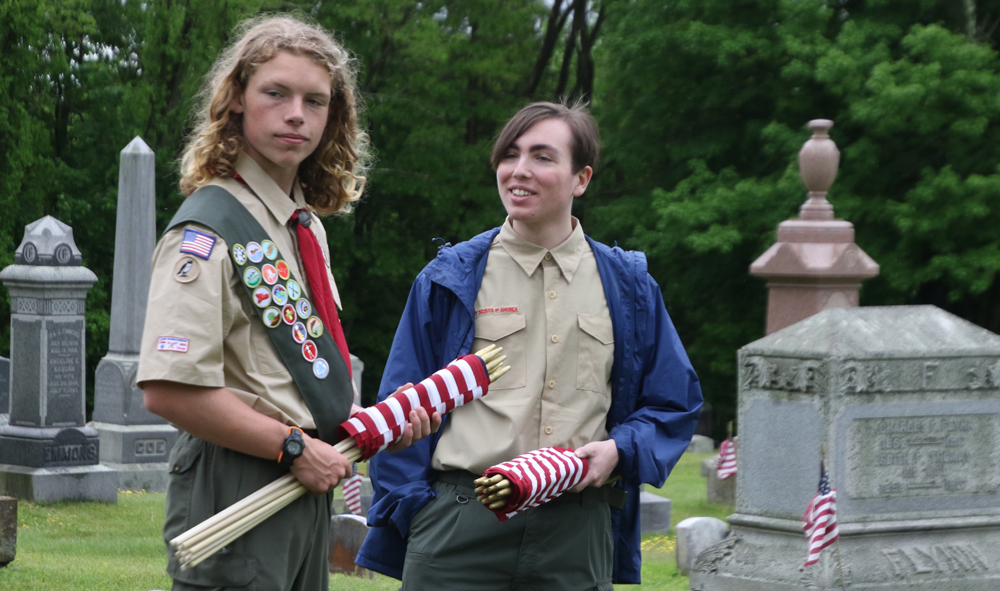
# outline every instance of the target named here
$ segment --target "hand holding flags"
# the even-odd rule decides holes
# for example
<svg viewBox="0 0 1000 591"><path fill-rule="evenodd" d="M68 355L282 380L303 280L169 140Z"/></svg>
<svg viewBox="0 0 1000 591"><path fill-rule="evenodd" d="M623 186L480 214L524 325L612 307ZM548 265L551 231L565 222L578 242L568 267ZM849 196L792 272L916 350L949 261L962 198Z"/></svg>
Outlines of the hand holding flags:
<svg viewBox="0 0 1000 591"><path fill-rule="evenodd" d="M586 476L588 469L587 460L577 457L571 448L547 447L520 455L512 460L487 469L483 477L475 480L477 499L493 511L502 522L527 509L541 505L554 499L576 485Z"/></svg>
<svg viewBox="0 0 1000 591"><path fill-rule="evenodd" d="M820 470L820 478L817 492L807 507L804 516L804 528L808 542L808 555L804 567L818 562L821 551L839 539L839 531L836 518L836 489L830 487L830 480L825 468L824 463L821 459Z"/></svg>
<svg viewBox="0 0 1000 591"><path fill-rule="evenodd" d="M335 444L334 449L353 462L368 458L401 439L411 409L421 406L431 414L436 411L442 414L487 394L489 384L509 371L510 366L501 366L507 356L500 356L501 348L492 345L473 354L461 357L416 386L394 395L356 415L340 425L340 432L350 436ZM170 545L181 562L181 571L192 568L306 493L307 488L289 473L171 540Z"/></svg>

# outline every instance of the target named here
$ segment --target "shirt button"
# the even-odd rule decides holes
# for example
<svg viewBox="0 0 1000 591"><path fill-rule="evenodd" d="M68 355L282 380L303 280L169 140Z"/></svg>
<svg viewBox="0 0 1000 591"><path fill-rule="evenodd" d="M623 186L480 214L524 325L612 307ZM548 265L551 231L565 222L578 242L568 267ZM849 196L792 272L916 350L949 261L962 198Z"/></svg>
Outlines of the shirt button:
<svg viewBox="0 0 1000 591"><path fill-rule="evenodd" d="M552 335L551 338L551 342L554 343L558 343L559 341L559 336L557 335Z"/></svg>
<svg viewBox="0 0 1000 591"><path fill-rule="evenodd" d="M554 380L550 380L548 383L549 390L550 389L554 389L556 385L556 381Z"/></svg>
<svg viewBox="0 0 1000 591"><path fill-rule="evenodd" d="M553 428L550 426L546 426L548 427L545 427L544 431L546 435L551 435L553 432Z"/></svg>
<svg viewBox="0 0 1000 591"><path fill-rule="evenodd" d="M550 291L548 294L548 295L550 299L554 299L557 297L557 293L554 291Z"/></svg>
<svg viewBox="0 0 1000 591"><path fill-rule="evenodd" d="M551 254L552 253L546 253L544 257L544 260L549 261L551 261L553 258Z"/></svg>

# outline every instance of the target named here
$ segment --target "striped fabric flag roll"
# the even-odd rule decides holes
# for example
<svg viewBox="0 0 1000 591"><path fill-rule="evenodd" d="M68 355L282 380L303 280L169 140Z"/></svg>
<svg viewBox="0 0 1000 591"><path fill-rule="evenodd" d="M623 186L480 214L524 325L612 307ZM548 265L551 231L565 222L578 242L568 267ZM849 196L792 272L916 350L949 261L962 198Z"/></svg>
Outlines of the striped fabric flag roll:
<svg viewBox="0 0 1000 591"><path fill-rule="evenodd" d="M357 471L357 467L354 463L353 468L354 474L343 483L343 492L347 508L353 515L361 515L362 511L361 500L361 486L363 478Z"/></svg>
<svg viewBox="0 0 1000 591"><path fill-rule="evenodd" d="M436 411L444 415L457 407L471 402L487 394L490 381L484 361L473 353L457 359L418 384L354 415L339 426L340 438L352 437L362 453L362 462L401 439L411 410L422 407L430 414Z"/></svg>
<svg viewBox="0 0 1000 591"><path fill-rule="evenodd" d="M808 555L804 567L818 562L821 551L836 541L839 537L839 531L836 518L836 489L831 488L829 476L821 459L820 472L820 479L817 492L807 507L804 516L804 529L808 542Z"/></svg>
<svg viewBox="0 0 1000 591"><path fill-rule="evenodd" d="M587 461L578 457L571 448L548 447L523 454L510 461L499 464L486 470L485 477L491 477L498 474L510 481L511 492L504 507L492 510L502 522L530 508L536 507L554 499L580 482L587 475L588 467Z"/></svg>
<svg viewBox="0 0 1000 591"><path fill-rule="evenodd" d="M737 459L735 442L731 439L727 439L721 443L717 468L717 476L718 480L725 480L737 473Z"/></svg>

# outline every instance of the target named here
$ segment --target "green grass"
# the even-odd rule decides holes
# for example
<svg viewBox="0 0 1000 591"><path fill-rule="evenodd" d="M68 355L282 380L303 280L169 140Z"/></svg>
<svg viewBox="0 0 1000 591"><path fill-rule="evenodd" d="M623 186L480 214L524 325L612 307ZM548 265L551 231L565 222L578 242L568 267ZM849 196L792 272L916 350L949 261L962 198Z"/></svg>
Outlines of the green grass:
<svg viewBox="0 0 1000 591"><path fill-rule="evenodd" d="M164 506L164 494L121 492L117 505L94 503L64 503L47 505L19 502L17 556L14 562L0 570L0 588L4 591L141 591L170 588L170 580L165 573L165 551L161 536ZM709 455L684 454L664 488L646 490L672 499L672 525L688 517L709 516L725 519L732 511L732 506L707 503L705 479L700 476L700 462ZM688 579L677 572L674 556L676 538L671 534L643 536L643 584L615 586L622 591L688 591ZM339 591L398 591L399 581L377 575L371 579L332 574L330 588Z"/></svg>

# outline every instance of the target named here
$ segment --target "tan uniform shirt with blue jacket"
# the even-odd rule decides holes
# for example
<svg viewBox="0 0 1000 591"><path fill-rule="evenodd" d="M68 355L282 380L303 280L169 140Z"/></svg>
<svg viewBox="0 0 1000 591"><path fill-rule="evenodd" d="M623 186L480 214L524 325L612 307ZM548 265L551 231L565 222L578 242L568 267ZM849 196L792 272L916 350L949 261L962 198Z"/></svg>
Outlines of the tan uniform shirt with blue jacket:
<svg viewBox="0 0 1000 591"><path fill-rule="evenodd" d="M511 370L490 387L489 395L471 404L457 408L445 426L433 457L432 467L439 470L461 469L480 474L487 468L542 447L554 446L574 448L608 438L605 425L611 402L611 374L614 352L613 327L595 257L576 218L571 236L551 251L520 238L507 219L490 248L484 277L476 299L473 351L494 343L503 347Z"/></svg>

